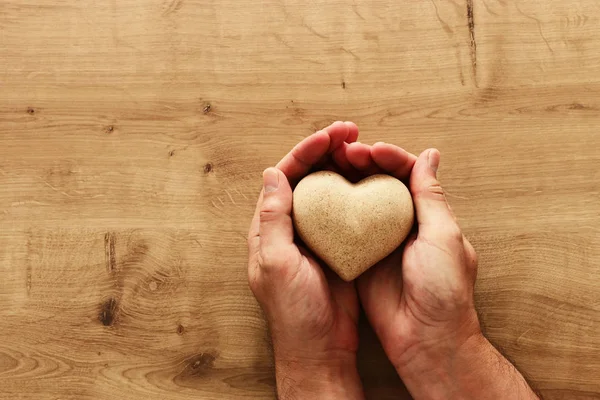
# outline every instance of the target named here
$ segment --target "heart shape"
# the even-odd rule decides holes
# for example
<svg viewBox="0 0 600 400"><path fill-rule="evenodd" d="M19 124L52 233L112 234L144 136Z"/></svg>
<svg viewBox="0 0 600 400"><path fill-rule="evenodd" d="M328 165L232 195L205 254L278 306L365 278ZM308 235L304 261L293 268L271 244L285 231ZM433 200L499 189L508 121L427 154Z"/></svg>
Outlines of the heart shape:
<svg viewBox="0 0 600 400"><path fill-rule="evenodd" d="M308 247L345 281L351 281L392 252L402 243L410 231L414 221L414 209L411 195L406 186L399 180L387 175L374 175L353 184L337 173L326 171L320 171L307 176L298 183L293 194L293 218L295 229L300 237Z"/></svg>

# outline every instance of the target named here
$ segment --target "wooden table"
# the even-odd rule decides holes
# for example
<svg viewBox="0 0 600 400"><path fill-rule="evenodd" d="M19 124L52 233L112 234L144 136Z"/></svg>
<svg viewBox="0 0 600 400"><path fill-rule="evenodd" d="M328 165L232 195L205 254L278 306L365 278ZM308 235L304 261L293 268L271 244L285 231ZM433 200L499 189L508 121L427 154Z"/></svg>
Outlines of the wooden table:
<svg viewBox="0 0 600 400"><path fill-rule="evenodd" d="M413 1L287 0L150 0L146 1L4 0L0 7L0 399L274 399L273 368L266 325L246 282L246 235L263 171L305 136L337 119L357 121L364 142L389 141L416 153L432 145L442 150L441 178L460 223L481 256L476 301L486 335L519 368L545 399L600 399L600 3L596 0L417 0ZM363 324L359 367L371 399L409 398L367 326Z"/></svg>

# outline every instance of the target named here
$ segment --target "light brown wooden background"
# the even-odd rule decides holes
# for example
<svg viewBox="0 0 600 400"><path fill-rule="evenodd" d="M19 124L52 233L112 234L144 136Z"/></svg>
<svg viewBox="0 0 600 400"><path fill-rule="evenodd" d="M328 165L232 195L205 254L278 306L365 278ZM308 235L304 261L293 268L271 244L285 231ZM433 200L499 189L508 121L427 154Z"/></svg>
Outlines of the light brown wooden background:
<svg viewBox="0 0 600 400"><path fill-rule="evenodd" d="M481 255L476 300L487 337L512 360L546 399L600 399L600 3L596 0L372 0L264 0L150 0L146 1L2 0L0 12L0 399L273 399L273 370L265 324L246 283L246 232L260 185L260 174L303 137L337 119L357 121L364 142L389 141L416 152L435 145L442 151L441 178L465 232ZM359 366L371 399L408 398L368 328L364 326Z"/></svg>

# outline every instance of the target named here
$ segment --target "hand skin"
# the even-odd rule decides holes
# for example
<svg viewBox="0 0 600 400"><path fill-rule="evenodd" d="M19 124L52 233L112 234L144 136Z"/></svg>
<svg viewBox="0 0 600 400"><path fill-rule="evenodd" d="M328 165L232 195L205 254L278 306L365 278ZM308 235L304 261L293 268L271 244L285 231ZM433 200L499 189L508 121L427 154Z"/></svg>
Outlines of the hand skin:
<svg viewBox="0 0 600 400"><path fill-rule="evenodd" d="M358 301L353 283L345 283L327 270L323 270L307 251L295 245L291 220L291 187L315 166L335 170L353 181L375 173L387 173L405 181L409 179L417 216L418 234L408 239L406 245L359 277L357 285L363 307L388 356L415 399L537 399L520 374L482 335L473 302L473 288L476 275L477 259L473 248L462 234L448 205L436 175L440 154L435 150L427 150L417 157L396 146L380 142L370 146L355 142L359 132L355 124L337 122L300 142L275 168L264 172L264 184L249 234L249 279L251 288L265 312L273 340L278 398L363 399L364 395L356 368Z"/></svg>
<svg viewBox="0 0 600 400"><path fill-rule="evenodd" d="M363 399L364 395L356 367L356 352L358 348L357 324L359 312L358 298L354 282L346 283L334 274L325 269L304 249L295 244L291 217L292 191L290 184L295 184L316 165L333 169L348 176L357 175L358 171L349 164L346 155L348 144L357 140L358 128L352 123L337 122L302 141L273 168L268 168L263 175L264 186L259 199L248 237L249 253L248 275L250 287L261 306L268 322L274 349L277 390L280 399Z"/></svg>
<svg viewBox="0 0 600 400"><path fill-rule="evenodd" d="M377 166L402 179L410 179L409 187L414 201L419 232L409 238L403 247L358 278L358 288L362 305L389 358L414 399L538 399L519 372L483 337L475 309L473 296L477 267L477 258L474 249L463 235L447 202L441 186L436 176L440 158L439 152L434 149L426 150L415 160L411 154L401 169L393 170L402 160L391 164L392 157L382 155L381 144L375 144L368 153L363 148L361 168L366 169ZM403 161L406 156L398 151ZM355 161L352 152L349 161Z"/></svg>

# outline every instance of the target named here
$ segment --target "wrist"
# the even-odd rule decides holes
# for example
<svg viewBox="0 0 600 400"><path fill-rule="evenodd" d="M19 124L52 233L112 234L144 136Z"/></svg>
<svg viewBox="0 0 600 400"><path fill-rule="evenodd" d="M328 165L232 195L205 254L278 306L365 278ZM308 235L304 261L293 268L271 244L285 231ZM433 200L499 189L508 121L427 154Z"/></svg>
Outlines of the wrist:
<svg viewBox="0 0 600 400"><path fill-rule="evenodd" d="M452 399L457 398L466 399L470 398L465 393L469 391L468 387L476 376L472 372L484 368L482 360L488 358L491 350L491 345L483 336L480 331L457 343L453 338L427 348L415 349L414 356L397 366L398 373L413 396L420 398L433 399Z"/></svg>
<svg viewBox="0 0 600 400"><path fill-rule="evenodd" d="M403 381L414 398L435 400L439 399L450 400L456 399L467 400L483 400L503 398L513 398L539 400L522 376L513 365L500 354L480 331L470 336L457 347L447 346L441 346L434 350L424 352L419 356L414 358L409 365L398 371Z"/></svg>
<svg viewBox="0 0 600 400"><path fill-rule="evenodd" d="M356 354L344 354L327 360L319 357L303 358L295 358L276 357L275 363L278 398L282 400L301 398L338 399L342 398L354 400L364 399L362 386L356 366Z"/></svg>
<svg viewBox="0 0 600 400"><path fill-rule="evenodd" d="M441 369L450 360L455 360L458 354L466 355L471 352L472 348L480 346L487 342L482 333L477 315L474 309L470 312L465 313L463 317L455 320L452 324L433 326L416 325L407 336L413 340L402 341L403 347L401 352L394 351L394 347L390 345L390 359L398 372L402 376L412 373L417 366L425 371Z"/></svg>

